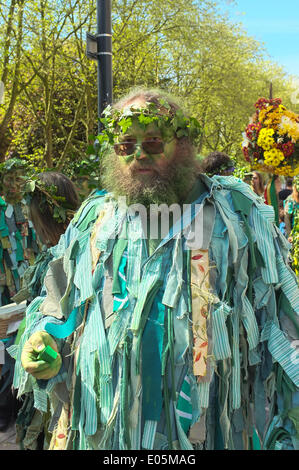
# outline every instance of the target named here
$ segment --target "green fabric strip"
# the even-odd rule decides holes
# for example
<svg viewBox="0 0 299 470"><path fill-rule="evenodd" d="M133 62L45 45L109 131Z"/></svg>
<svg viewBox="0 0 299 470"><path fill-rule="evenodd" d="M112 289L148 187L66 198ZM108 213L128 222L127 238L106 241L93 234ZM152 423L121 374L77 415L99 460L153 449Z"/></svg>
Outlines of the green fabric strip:
<svg viewBox="0 0 299 470"><path fill-rule="evenodd" d="M127 256L126 251L122 256L122 257L118 266L118 269L116 273L114 273L113 285L117 287L111 289L114 296L113 307L113 313L119 310L124 309L128 306L129 302L128 301L128 294L127 290L126 285L125 271L127 263Z"/></svg>
<svg viewBox="0 0 299 470"><path fill-rule="evenodd" d="M215 356L216 360L225 359L231 357L231 349L230 347L228 333L226 325L226 320L227 316L231 314L231 308L225 304L221 304L221 306L212 312L213 332L214 337L213 340L213 353Z"/></svg>
<svg viewBox="0 0 299 470"><path fill-rule="evenodd" d="M119 268L123 254L127 246L128 242L126 239L119 238L115 244L113 252L113 279L112 294L119 294L123 291L122 290L120 286L119 273Z"/></svg>
<svg viewBox="0 0 299 470"><path fill-rule="evenodd" d="M16 252L16 260L17 262L22 261L24 260L24 256L22 242L22 237L20 232L16 230L15 235L17 247Z"/></svg>
<svg viewBox="0 0 299 470"><path fill-rule="evenodd" d="M156 435L157 422L155 421L147 420L145 423L143 436L142 443L142 448L149 450L153 449L154 443L155 433Z"/></svg>
<svg viewBox="0 0 299 470"><path fill-rule="evenodd" d="M6 223L5 213L6 203L0 198L2 202L1 201L0 214L0 232L1 238L3 238L9 236L9 231L8 227Z"/></svg>
<svg viewBox="0 0 299 470"><path fill-rule="evenodd" d="M192 419L192 413L191 392L190 381L187 375L184 379L179 395L176 407L177 413L179 416L180 422L183 429L186 435L191 425Z"/></svg>
<svg viewBox="0 0 299 470"><path fill-rule="evenodd" d="M275 222L278 227L279 225L279 216L278 201L278 197L276 191L275 185L275 181L274 176L273 176L270 187L270 204L273 206L275 214Z"/></svg>
<svg viewBox="0 0 299 470"><path fill-rule="evenodd" d="M136 350L136 373L139 374L140 372L139 368L140 366L140 355L142 336L141 332L144 330L147 320L155 298L157 293L163 284L162 281L156 281L156 282L149 291L146 298L144 300L144 308L142 312L142 316L140 315L141 319L140 317L139 327L140 331L138 337ZM132 326L131 329L133 329Z"/></svg>
<svg viewBox="0 0 299 470"><path fill-rule="evenodd" d="M169 450L173 450L172 439L172 431L170 415L170 398L168 384L168 379L167 374L163 374L163 387L164 403L165 411L166 427L166 431L168 443L168 446Z"/></svg>
<svg viewBox="0 0 299 470"><path fill-rule="evenodd" d="M261 268L261 272L263 279L266 284L274 284L278 283L278 274L276 264L272 261L276 259L276 252L273 239L272 229L271 225L272 221L270 217L273 212L273 207L264 205L258 208L253 207L252 211L253 229L256 235L256 240L259 251L266 266Z"/></svg>
<svg viewBox="0 0 299 470"><path fill-rule="evenodd" d="M120 404L122 412L121 415L121 426L124 437L125 448L131 449L131 444L129 428L129 371L130 357L132 345L132 339L127 336L124 341L123 348L123 358L122 377L120 383Z"/></svg>
<svg viewBox="0 0 299 470"><path fill-rule="evenodd" d="M143 415L146 420L155 421L159 421L162 410L162 393L161 388L162 366L162 351L164 332L164 327L165 307L162 303L162 293L160 289L154 299L142 337L142 349L141 353L142 361L142 405Z"/></svg>

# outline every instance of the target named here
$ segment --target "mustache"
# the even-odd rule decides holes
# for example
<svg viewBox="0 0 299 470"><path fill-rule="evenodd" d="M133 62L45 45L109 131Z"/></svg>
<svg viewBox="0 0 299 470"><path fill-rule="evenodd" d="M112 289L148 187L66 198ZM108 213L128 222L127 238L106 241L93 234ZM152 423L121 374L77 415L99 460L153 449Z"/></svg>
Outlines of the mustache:
<svg viewBox="0 0 299 470"><path fill-rule="evenodd" d="M133 171L133 173L139 170L148 169L154 170L154 164L149 160L144 160L140 161L135 161L131 164L129 168L132 173Z"/></svg>

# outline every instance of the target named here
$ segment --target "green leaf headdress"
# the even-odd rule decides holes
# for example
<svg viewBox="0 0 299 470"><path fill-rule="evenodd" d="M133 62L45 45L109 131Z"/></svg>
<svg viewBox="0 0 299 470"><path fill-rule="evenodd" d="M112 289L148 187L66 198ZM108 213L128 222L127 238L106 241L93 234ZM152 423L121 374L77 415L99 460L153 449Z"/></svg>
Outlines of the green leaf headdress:
<svg viewBox="0 0 299 470"><path fill-rule="evenodd" d="M163 138L167 139L170 134L174 134L179 139L183 137L188 137L194 144L201 133L201 126L197 119L193 117L186 116L181 109L174 110L165 99L159 97L158 104L151 102L146 102L146 107L127 107L124 109L118 109L109 105L103 112L104 117L100 119L103 126L103 132L96 138L102 146L107 148L116 142L120 134L126 133L133 123L133 119L137 119L139 125L144 131L150 124L154 123L159 129Z"/></svg>

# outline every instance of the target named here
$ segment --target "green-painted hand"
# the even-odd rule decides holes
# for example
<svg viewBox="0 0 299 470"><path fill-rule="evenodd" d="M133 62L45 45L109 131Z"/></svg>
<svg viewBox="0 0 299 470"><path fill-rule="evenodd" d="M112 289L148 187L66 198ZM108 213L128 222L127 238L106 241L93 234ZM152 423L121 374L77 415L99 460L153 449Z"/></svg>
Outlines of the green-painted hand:
<svg viewBox="0 0 299 470"><path fill-rule="evenodd" d="M21 361L25 370L37 379L49 379L57 375L60 369L62 362L56 343L52 337L46 331L36 331L25 344L21 356ZM53 350L57 352L57 357L52 359L52 362L47 362L38 358L39 354L49 345Z"/></svg>

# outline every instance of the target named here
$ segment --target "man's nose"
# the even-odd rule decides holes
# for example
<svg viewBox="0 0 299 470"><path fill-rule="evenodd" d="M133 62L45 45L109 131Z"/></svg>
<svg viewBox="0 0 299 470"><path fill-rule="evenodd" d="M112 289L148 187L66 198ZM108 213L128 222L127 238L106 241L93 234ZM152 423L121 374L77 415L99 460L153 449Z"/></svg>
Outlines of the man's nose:
<svg viewBox="0 0 299 470"><path fill-rule="evenodd" d="M142 147L142 144L138 144L140 143L136 144L136 148L135 155L136 160L141 160L147 158L147 156Z"/></svg>

